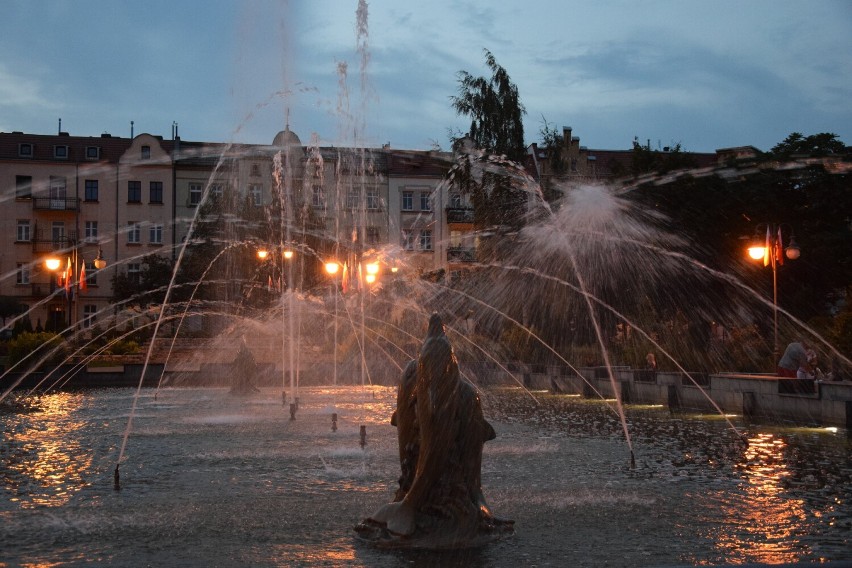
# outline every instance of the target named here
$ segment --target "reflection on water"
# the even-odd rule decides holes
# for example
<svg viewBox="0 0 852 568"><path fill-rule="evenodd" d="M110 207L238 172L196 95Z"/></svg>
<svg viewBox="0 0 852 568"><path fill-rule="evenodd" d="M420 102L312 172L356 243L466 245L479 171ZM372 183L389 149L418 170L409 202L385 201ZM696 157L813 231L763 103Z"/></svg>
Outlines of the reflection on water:
<svg viewBox="0 0 852 568"><path fill-rule="evenodd" d="M1 449L3 464L2 472L3 488L11 503L15 503L22 508L33 508L38 506L57 507L66 504L73 494L87 485L85 476L92 464L92 455L88 448L81 440L86 425L77 414L82 401L82 395L60 393L42 397L33 409L23 414L8 414L3 422L4 444Z"/></svg>
<svg viewBox="0 0 852 568"><path fill-rule="evenodd" d="M772 433L763 432L750 437L741 459L735 466L744 482L742 498L735 502L723 495L716 496L720 501L720 514L726 519L715 536L720 553L729 561L756 561L768 563L787 563L796 561L801 554L809 552L807 543L802 544L802 550L792 550L789 544L799 530L806 525L805 501L801 498L786 494L783 482L791 476L787 454L790 450L785 440Z"/></svg>
<svg viewBox="0 0 852 568"><path fill-rule="evenodd" d="M112 472L134 394L132 388L43 395L36 411L0 414L3 443L0 447L0 565L70 565L95 560L117 566L159 565L350 566L653 566L760 562L771 563L852 560L852 448L845 432L745 424L735 417L736 432L723 418L706 415L670 415L667 409L651 405L626 408L636 454L636 467L632 470L618 417L608 405L575 397L537 394L537 402L518 389L482 391L483 409L499 435L485 446L482 476L485 495L495 512L516 521L516 538L477 550L436 553L383 553L357 543L352 526L393 496L399 472L396 431L388 422L397 397L394 388L303 389L297 419L292 422L276 388L245 397L231 397L225 389L165 389L155 399L143 389L122 472L122 491L112 489ZM359 428L367 425L367 446L360 447ZM330 412L338 412L338 431L332 431Z"/></svg>

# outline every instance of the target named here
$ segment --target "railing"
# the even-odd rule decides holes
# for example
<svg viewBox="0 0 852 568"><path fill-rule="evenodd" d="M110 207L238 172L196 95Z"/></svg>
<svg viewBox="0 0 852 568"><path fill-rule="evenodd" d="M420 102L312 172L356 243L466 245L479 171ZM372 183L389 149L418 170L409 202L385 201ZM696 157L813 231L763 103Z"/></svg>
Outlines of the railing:
<svg viewBox="0 0 852 568"><path fill-rule="evenodd" d="M35 197L32 199L33 209L38 210L69 211L79 211L80 199L75 197Z"/></svg>
<svg viewBox="0 0 852 568"><path fill-rule="evenodd" d="M476 250L472 248L454 247L448 247L447 252L447 258L448 262L476 262Z"/></svg>
<svg viewBox="0 0 852 568"><path fill-rule="evenodd" d="M447 223L472 223L474 220L474 210L471 208L458 208L446 207Z"/></svg>

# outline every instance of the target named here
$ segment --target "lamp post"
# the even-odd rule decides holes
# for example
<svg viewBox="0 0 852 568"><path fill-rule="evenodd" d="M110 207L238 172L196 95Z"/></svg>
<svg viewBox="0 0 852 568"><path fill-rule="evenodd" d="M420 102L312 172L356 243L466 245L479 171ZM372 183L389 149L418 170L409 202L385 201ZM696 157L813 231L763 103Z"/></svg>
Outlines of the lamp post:
<svg viewBox="0 0 852 568"><path fill-rule="evenodd" d="M75 324L74 309L74 300L75 298L74 289L80 290L80 281L85 278L85 272L81 269L86 260L79 258L77 243L69 240L71 246L70 255L66 257L67 261L63 277L63 285L66 291L68 311L68 331L73 330ZM44 261L45 268L51 272L57 272L62 266L62 260L57 256L47 256ZM103 256L102 251L99 247L97 256L93 261L94 267L98 270L105 268L107 263ZM73 280L77 274L77 281Z"/></svg>
<svg viewBox="0 0 852 568"><path fill-rule="evenodd" d="M788 260L797 260L801 254L800 248L796 242L792 229L788 224L766 223L757 226L754 238L748 249L749 256L755 260L763 260L764 266L771 266L773 278L773 301L774 323L773 353L776 362L780 354L778 334L778 296L777 269L778 265L783 265L785 255ZM786 227L789 237L789 245L784 248L782 231ZM765 237L762 230L765 226Z"/></svg>
<svg viewBox="0 0 852 568"><path fill-rule="evenodd" d="M336 276L340 268L340 264L335 261L325 262L325 270L331 277L331 285L334 298L334 312L333 316L334 320L334 341L333 378L333 386L337 386L337 356L338 344L337 346L338 336L337 307L337 285Z"/></svg>

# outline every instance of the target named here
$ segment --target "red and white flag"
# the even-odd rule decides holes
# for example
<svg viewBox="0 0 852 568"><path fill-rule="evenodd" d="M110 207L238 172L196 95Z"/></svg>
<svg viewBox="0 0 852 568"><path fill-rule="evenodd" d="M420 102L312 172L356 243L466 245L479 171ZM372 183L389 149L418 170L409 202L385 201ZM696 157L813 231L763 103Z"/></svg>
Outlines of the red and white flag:
<svg viewBox="0 0 852 568"><path fill-rule="evenodd" d="M81 292L87 292L87 282L86 277L85 262L82 262L80 266L80 271L78 287Z"/></svg>
<svg viewBox="0 0 852 568"><path fill-rule="evenodd" d="M765 242L764 257L763 262L764 266L768 266L770 262L770 230L768 226L767 226Z"/></svg>
<svg viewBox="0 0 852 568"><path fill-rule="evenodd" d="M73 274L73 270L70 257L69 257L67 261L67 265L64 277L64 285L66 294L70 294L71 290Z"/></svg>
<svg viewBox="0 0 852 568"><path fill-rule="evenodd" d="M778 264L783 265L784 262L783 257L784 257L783 253L784 249L783 248L781 228L779 227L777 231L776 254L776 260Z"/></svg>

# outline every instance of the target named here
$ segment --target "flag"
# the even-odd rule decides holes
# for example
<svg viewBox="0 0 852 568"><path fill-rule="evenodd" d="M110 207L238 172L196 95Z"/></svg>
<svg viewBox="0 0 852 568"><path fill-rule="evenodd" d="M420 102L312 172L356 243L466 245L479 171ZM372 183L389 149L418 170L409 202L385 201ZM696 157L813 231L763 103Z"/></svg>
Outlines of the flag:
<svg viewBox="0 0 852 568"><path fill-rule="evenodd" d="M780 225L777 231L776 254L776 260L778 264L783 265L784 261L783 260L783 252L782 235Z"/></svg>
<svg viewBox="0 0 852 568"><path fill-rule="evenodd" d="M767 227L765 241L764 257L763 262L764 266L768 266L770 261L770 230L768 226Z"/></svg>
<svg viewBox="0 0 852 568"><path fill-rule="evenodd" d="M64 277L64 284L65 290L67 295L70 295L71 291L72 281L73 275L73 271L70 257L68 257L66 270Z"/></svg>
<svg viewBox="0 0 852 568"><path fill-rule="evenodd" d="M79 282L78 287L81 293L87 291L87 284L85 266L85 262L82 262L80 268Z"/></svg>

